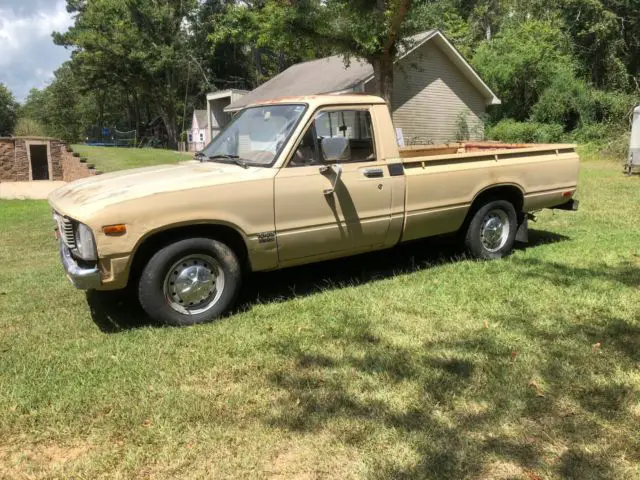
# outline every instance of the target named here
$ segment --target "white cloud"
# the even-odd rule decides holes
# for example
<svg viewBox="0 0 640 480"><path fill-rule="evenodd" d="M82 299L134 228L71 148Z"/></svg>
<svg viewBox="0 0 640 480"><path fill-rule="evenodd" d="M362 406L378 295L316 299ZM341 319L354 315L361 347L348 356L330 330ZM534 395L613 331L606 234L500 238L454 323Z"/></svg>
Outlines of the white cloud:
<svg viewBox="0 0 640 480"><path fill-rule="evenodd" d="M30 89L35 87L42 88L52 79L54 72L71 54L63 48L54 44L51 35L53 31L65 31L73 22L72 17L66 12L64 0L54 2L48 1L0 0L0 82L5 83L18 99L22 101Z"/></svg>

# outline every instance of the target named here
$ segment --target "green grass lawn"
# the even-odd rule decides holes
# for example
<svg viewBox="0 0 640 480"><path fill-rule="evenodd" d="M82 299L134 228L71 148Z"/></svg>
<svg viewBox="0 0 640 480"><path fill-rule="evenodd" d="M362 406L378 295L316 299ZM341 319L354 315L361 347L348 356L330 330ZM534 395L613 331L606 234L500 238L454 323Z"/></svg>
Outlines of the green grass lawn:
<svg viewBox="0 0 640 480"><path fill-rule="evenodd" d="M159 164L172 163L189 159L193 157L193 153L183 153L170 150L147 148L126 148L100 147L81 145L72 145L74 151L87 158L89 164L94 164L97 171L107 172Z"/></svg>
<svg viewBox="0 0 640 480"><path fill-rule="evenodd" d="M580 188L581 210L577 213L544 211L533 226L531 245L498 262L477 262L458 258L430 241L361 257L251 277L237 313L216 323L187 329L159 328L148 325L137 307L111 306L92 315L82 294L68 284L59 265L49 209L44 202L10 201L0 202L0 472L1 478L230 478L581 479L640 479L640 178L623 176L617 164L593 161L583 163Z"/></svg>

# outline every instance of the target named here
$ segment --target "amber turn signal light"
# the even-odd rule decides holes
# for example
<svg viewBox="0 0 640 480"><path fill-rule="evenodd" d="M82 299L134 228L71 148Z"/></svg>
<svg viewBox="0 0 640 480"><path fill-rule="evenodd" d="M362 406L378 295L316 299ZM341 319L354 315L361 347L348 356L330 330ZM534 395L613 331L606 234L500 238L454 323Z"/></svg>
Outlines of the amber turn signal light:
<svg viewBox="0 0 640 480"><path fill-rule="evenodd" d="M116 225L104 226L102 230L105 235L110 236L119 236L123 235L127 233L127 229L125 224L120 224Z"/></svg>

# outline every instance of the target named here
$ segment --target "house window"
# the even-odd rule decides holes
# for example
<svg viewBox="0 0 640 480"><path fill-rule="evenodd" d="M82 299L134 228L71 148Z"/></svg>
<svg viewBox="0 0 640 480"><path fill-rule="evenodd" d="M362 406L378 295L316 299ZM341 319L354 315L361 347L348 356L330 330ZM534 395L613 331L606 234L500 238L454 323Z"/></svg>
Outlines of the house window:
<svg viewBox="0 0 640 480"><path fill-rule="evenodd" d="M200 133L200 142L203 142L204 140L204 134L202 133Z"/></svg>
<svg viewBox="0 0 640 480"><path fill-rule="evenodd" d="M191 133L188 134L188 139L189 143L192 143L193 141L193 134Z"/></svg>

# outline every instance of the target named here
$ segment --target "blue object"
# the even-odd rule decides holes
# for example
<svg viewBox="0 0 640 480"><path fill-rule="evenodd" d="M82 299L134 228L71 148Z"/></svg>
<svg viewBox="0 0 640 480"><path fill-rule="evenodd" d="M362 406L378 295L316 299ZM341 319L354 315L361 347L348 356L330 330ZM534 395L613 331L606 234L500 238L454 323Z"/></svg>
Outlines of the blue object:
<svg viewBox="0 0 640 480"><path fill-rule="evenodd" d="M110 129L107 127L103 127L102 130L102 135L103 137L107 137L110 136Z"/></svg>

